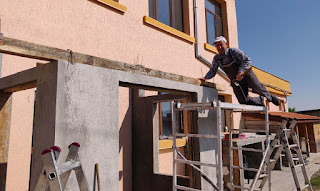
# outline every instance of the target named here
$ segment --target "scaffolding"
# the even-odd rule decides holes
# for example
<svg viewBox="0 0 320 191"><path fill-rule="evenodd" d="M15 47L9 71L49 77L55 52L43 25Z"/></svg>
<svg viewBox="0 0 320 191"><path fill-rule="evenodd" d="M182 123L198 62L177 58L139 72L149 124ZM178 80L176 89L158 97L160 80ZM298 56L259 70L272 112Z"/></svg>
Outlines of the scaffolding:
<svg viewBox="0 0 320 191"><path fill-rule="evenodd" d="M255 106L236 104L227 103L219 101L212 101L214 102L198 103L172 103L172 121L173 129L172 127L173 135L173 191L176 191L177 189L184 190L189 190L198 191L198 189L181 186L177 184L177 163L183 163L191 165L206 166L210 167L217 168L217 186L211 184L213 181L209 179L207 180L208 176L206 176L201 170L200 172L203 177L212 185L215 190L224 190L223 176L222 149L222 141L221 137L222 121L222 110L228 110L230 114L230 131L229 135L230 139L230 170L231 190L233 190L237 187L244 188L233 184L233 169L237 168L241 170L248 170L257 171L257 169L246 168L242 166L233 166L233 158L232 151L235 149L242 150L239 148L232 147L233 143L232 136L232 131L239 131L239 129L233 129L232 124L233 112L264 112L266 117L265 118L265 128L267 148L263 151L266 159L270 159L269 146L270 148L269 137L269 126L268 111L267 107L259 106ZM187 160L182 156L183 159L177 159L177 153L181 156L177 151L176 142L177 136L189 137L206 138L211 138L217 140L217 158L216 163L205 163L198 161ZM176 133L177 125L177 113L181 111L185 111L187 110L191 111L210 110L216 110L216 124L213 124L213 126L217 131L216 135L203 134L193 133L195 132L187 133ZM268 172L270 172L270 160L267 160L268 166ZM269 188L270 186L270 173L268 173L269 177ZM251 130L246 130L242 129L242 131L249 131Z"/></svg>

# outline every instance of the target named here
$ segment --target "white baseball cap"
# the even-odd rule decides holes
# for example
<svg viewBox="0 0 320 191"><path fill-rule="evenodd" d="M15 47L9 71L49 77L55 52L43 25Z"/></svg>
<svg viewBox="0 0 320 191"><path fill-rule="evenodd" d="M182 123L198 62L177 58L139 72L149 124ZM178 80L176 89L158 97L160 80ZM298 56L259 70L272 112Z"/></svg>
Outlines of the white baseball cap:
<svg viewBox="0 0 320 191"><path fill-rule="evenodd" d="M221 36L218 37L217 36L213 44L215 44L216 42L225 41L223 42L227 43L227 39L226 41L225 37Z"/></svg>

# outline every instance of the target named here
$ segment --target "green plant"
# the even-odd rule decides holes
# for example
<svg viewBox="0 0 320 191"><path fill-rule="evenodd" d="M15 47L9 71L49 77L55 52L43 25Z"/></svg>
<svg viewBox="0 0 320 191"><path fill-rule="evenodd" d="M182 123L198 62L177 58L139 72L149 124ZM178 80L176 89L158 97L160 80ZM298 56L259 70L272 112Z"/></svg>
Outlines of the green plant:
<svg viewBox="0 0 320 191"><path fill-rule="evenodd" d="M319 175L315 177L310 180L312 186L314 191L318 190L319 191L320 189L320 175Z"/></svg>
<svg viewBox="0 0 320 191"><path fill-rule="evenodd" d="M295 107L291 108L290 106L288 109L289 112L295 112Z"/></svg>

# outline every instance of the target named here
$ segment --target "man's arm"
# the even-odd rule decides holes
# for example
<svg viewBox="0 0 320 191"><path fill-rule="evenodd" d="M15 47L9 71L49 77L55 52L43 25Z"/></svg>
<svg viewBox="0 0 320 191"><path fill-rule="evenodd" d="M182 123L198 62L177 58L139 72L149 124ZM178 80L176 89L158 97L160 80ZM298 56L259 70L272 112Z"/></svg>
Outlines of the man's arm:
<svg viewBox="0 0 320 191"><path fill-rule="evenodd" d="M218 70L218 68L220 65L219 61L217 57L217 55L213 58L212 65L212 66L208 72L204 77L198 79L202 80L206 81L205 80L213 78L216 74Z"/></svg>
<svg viewBox="0 0 320 191"><path fill-rule="evenodd" d="M245 53L238 49L232 48L231 55L237 59L239 61L240 65L238 72L239 75L243 74L246 70L250 68L252 62L251 60Z"/></svg>
<svg viewBox="0 0 320 191"><path fill-rule="evenodd" d="M205 76L204 78L206 79L210 79L214 77L216 74L218 69L218 65L214 62L212 63L213 65Z"/></svg>

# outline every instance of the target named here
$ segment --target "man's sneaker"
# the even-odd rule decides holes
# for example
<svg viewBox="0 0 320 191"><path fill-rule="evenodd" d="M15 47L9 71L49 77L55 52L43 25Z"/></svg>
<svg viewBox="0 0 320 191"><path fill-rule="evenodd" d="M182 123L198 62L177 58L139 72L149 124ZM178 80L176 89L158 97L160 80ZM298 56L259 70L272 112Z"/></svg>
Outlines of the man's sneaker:
<svg viewBox="0 0 320 191"><path fill-rule="evenodd" d="M271 94L272 99L272 103L277 106L281 105L280 104L280 100L276 97L272 95Z"/></svg>

